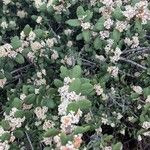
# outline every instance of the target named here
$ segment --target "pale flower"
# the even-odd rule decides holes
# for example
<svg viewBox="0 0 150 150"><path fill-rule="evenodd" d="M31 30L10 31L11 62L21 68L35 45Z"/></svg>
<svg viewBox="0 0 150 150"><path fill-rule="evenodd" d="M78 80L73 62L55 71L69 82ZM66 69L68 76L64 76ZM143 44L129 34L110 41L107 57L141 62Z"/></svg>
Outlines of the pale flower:
<svg viewBox="0 0 150 150"><path fill-rule="evenodd" d="M2 0L4 5L9 5L7 4L11 3L11 0Z"/></svg>
<svg viewBox="0 0 150 150"><path fill-rule="evenodd" d="M6 78L2 78L4 79L0 79L0 87L3 88L7 80Z"/></svg>
<svg viewBox="0 0 150 150"><path fill-rule="evenodd" d="M145 101L146 103L150 103L150 95L148 95L146 100Z"/></svg>
<svg viewBox="0 0 150 150"><path fill-rule="evenodd" d="M1 27L4 29L8 28L8 25L6 21L4 21L1 23Z"/></svg>
<svg viewBox="0 0 150 150"><path fill-rule="evenodd" d="M19 18L24 18L27 14L28 13L23 10L22 10L17 12L17 16L21 17Z"/></svg>
<svg viewBox="0 0 150 150"><path fill-rule="evenodd" d="M36 21L39 25L42 21L42 17L40 16L39 16L38 17L36 20Z"/></svg>
<svg viewBox="0 0 150 150"><path fill-rule="evenodd" d="M132 89L138 94L142 94L143 90L140 86L132 86Z"/></svg>
<svg viewBox="0 0 150 150"><path fill-rule="evenodd" d="M29 37L29 41L31 41L35 40L36 36L36 34L32 31L30 31L29 35L28 39Z"/></svg>
<svg viewBox="0 0 150 150"><path fill-rule="evenodd" d="M31 49L34 51L38 50L42 48L42 46L39 42L35 41L36 42L31 43Z"/></svg>
<svg viewBox="0 0 150 150"><path fill-rule="evenodd" d="M107 71L114 77L117 77L118 75L119 68L115 66L112 66L108 67Z"/></svg>
<svg viewBox="0 0 150 150"><path fill-rule="evenodd" d="M97 85L94 85L94 89L96 90L96 94L99 95L101 95L103 93L103 89L99 84L95 84Z"/></svg>
<svg viewBox="0 0 150 150"><path fill-rule="evenodd" d="M59 56L57 51L55 50L53 50L53 54L51 55L51 59L54 60L58 59Z"/></svg>
<svg viewBox="0 0 150 150"><path fill-rule="evenodd" d="M5 140L4 142L0 141L0 150L9 150L10 148L9 144L8 146L8 141Z"/></svg>
<svg viewBox="0 0 150 150"><path fill-rule="evenodd" d="M74 135L74 136L73 142L74 148L79 149L82 142L82 134L77 134L79 135Z"/></svg>
<svg viewBox="0 0 150 150"><path fill-rule="evenodd" d="M146 121L144 123L143 121L142 127L145 129L150 129L150 122Z"/></svg>
<svg viewBox="0 0 150 150"><path fill-rule="evenodd" d="M23 92L21 95L20 93L20 99L23 100L27 97L26 96Z"/></svg>
<svg viewBox="0 0 150 150"><path fill-rule="evenodd" d="M81 27L85 30L90 29L91 25L89 22L84 22L86 23L81 23Z"/></svg>
<svg viewBox="0 0 150 150"><path fill-rule="evenodd" d="M104 23L104 27L107 29L110 29L114 22L112 19L108 18Z"/></svg>
<svg viewBox="0 0 150 150"><path fill-rule="evenodd" d="M129 20L133 18L136 14L135 8L130 5L126 5L128 6L125 6L125 11L123 11L123 15Z"/></svg>
<svg viewBox="0 0 150 150"><path fill-rule="evenodd" d="M45 130L45 131L49 129L54 127L54 125L55 125L53 121L49 120L45 120L44 124L43 125L43 130Z"/></svg>
<svg viewBox="0 0 150 150"><path fill-rule="evenodd" d="M49 109L45 106L41 107L36 107L36 110L35 108L34 112L36 115L38 119L44 120L46 118L46 114L48 110Z"/></svg>

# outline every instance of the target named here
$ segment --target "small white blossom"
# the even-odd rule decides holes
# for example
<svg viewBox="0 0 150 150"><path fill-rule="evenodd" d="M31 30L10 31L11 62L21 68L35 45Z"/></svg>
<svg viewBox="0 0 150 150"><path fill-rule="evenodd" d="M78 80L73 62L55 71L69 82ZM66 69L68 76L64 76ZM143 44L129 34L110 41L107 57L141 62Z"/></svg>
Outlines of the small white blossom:
<svg viewBox="0 0 150 150"><path fill-rule="evenodd" d="M107 71L114 77L117 77L118 75L119 68L115 66L112 66L108 67Z"/></svg>
<svg viewBox="0 0 150 150"><path fill-rule="evenodd" d="M4 29L8 28L8 25L6 21L4 21L1 23L1 27Z"/></svg>
<svg viewBox="0 0 150 150"><path fill-rule="evenodd" d="M42 21L42 17L40 16L39 16L38 17L36 20L36 21L39 25Z"/></svg>
<svg viewBox="0 0 150 150"><path fill-rule="evenodd" d="M141 87L139 86L132 86L132 89L138 94L142 94L142 90L143 91Z"/></svg>

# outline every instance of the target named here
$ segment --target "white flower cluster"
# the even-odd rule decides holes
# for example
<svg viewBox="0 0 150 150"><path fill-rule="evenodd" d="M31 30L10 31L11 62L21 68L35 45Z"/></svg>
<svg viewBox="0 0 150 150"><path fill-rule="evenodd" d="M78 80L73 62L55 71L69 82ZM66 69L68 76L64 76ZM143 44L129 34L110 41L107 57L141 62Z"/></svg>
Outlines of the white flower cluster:
<svg viewBox="0 0 150 150"><path fill-rule="evenodd" d="M146 100L145 101L146 103L150 103L150 95L148 95Z"/></svg>
<svg viewBox="0 0 150 150"><path fill-rule="evenodd" d="M0 52L0 58L3 57L15 58L17 56L17 52L13 50L13 48L10 44L6 43L8 44L3 44L5 45L0 46L0 50L1 54Z"/></svg>
<svg viewBox="0 0 150 150"><path fill-rule="evenodd" d="M115 66L109 66L107 70L113 77L117 77L118 76L119 68Z"/></svg>
<svg viewBox="0 0 150 150"><path fill-rule="evenodd" d="M42 8L42 5L46 5L47 8L51 7L49 6L53 7L53 8L56 12L54 13L58 14L62 14L61 13L66 11L66 9L70 7L70 5L68 2L66 7L64 4L64 2L65 1L61 0L58 1L62 3L58 5L54 5L54 0L43 0L45 1L41 0L33 0L36 8L37 8L38 11L41 6Z"/></svg>
<svg viewBox="0 0 150 150"><path fill-rule="evenodd" d="M68 133L67 134L72 132L74 130L75 126L76 123L77 125L79 121L81 116L82 116L82 111L80 110L78 110L77 113L70 111L72 112L70 112L66 115L61 117L61 126L60 126L62 130L62 132Z"/></svg>
<svg viewBox="0 0 150 150"><path fill-rule="evenodd" d="M37 78L32 79L34 80L34 84L38 86L42 85L46 85L46 79L43 77L46 76L46 70L44 69L40 70L42 71L37 72Z"/></svg>
<svg viewBox="0 0 150 150"><path fill-rule="evenodd" d="M115 123L111 120L108 118L108 115L103 113L101 118L101 122L105 125L110 125L111 127L115 127Z"/></svg>
<svg viewBox="0 0 150 150"><path fill-rule="evenodd" d="M0 79L0 87L3 88L7 80L6 78L2 78L4 79Z"/></svg>
<svg viewBox="0 0 150 150"><path fill-rule="evenodd" d="M64 86L59 88L58 91L61 97L61 103L58 107L58 114L61 115L66 115L67 111L67 107L71 102L76 101L83 99L83 95L82 97L81 94L76 94L74 91L70 92L69 91L69 86L68 84L72 82L74 79L70 79L69 77L65 77L64 82Z"/></svg>
<svg viewBox="0 0 150 150"><path fill-rule="evenodd" d="M128 21L117 21L116 24L116 28L119 32L123 32L125 29L126 31L129 26L130 25L126 22Z"/></svg>
<svg viewBox="0 0 150 150"><path fill-rule="evenodd" d="M86 23L82 22L81 23L81 27L85 30L90 29L91 25L89 22L84 22Z"/></svg>
<svg viewBox="0 0 150 150"><path fill-rule="evenodd" d="M0 140L0 150L9 150L10 148L10 144L9 146L8 141L2 142Z"/></svg>
<svg viewBox="0 0 150 150"><path fill-rule="evenodd" d="M132 48L137 48L139 45L139 39L137 34L134 34L136 35L132 37L132 39L126 37L124 41L126 43L124 44L128 44L126 45Z"/></svg>
<svg viewBox="0 0 150 150"><path fill-rule="evenodd" d="M114 63L115 62L117 62L120 58L121 53L122 55L122 50L121 52L120 48L116 47L115 51L113 51L114 55L112 56L110 56L110 61Z"/></svg>
<svg viewBox="0 0 150 150"><path fill-rule="evenodd" d="M45 131L49 129L54 127L55 125L55 123L51 120L45 120L43 126L43 130L45 130Z"/></svg>
<svg viewBox="0 0 150 150"><path fill-rule="evenodd" d="M132 89L138 94L142 94L143 90L140 86L132 86Z"/></svg>
<svg viewBox="0 0 150 150"><path fill-rule="evenodd" d="M48 110L49 109L45 106L41 107L36 107L34 111L34 113L35 113L37 118L40 120L44 120L46 118L46 114Z"/></svg>
<svg viewBox="0 0 150 150"><path fill-rule="evenodd" d="M23 118L15 117L15 113L19 110L18 109L14 107L14 109L13 107L9 114L8 116L5 112L4 114L5 120L7 120L9 123L10 128L11 126L11 131L16 130L14 129L19 128L23 125L22 124L25 120L25 115Z"/></svg>
<svg viewBox="0 0 150 150"><path fill-rule="evenodd" d="M94 89L96 90L96 94L98 95L102 95L104 90L103 89L99 84L95 84L97 85L94 85Z"/></svg>
<svg viewBox="0 0 150 150"><path fill-rule="evenodd" d="M134 17L141 19L143 24L146 24L149 19L150 21L150 10L148 8L148 1L144 0L145 1L140 1L133 6L129 5L125 6L125 11L123 11L123 15L126 17L127 17L128 20L130 20Z"/></svg>
<svg viewBox="0 0 150 150"><path fill-rule="evenodd" d="M62 145L61 142L60 136L58 135L54 137L54 142L56 143L56 147L61 150L79 150L80 147L82 142L82 134L77 134L79 135L74 135L73 140L74 141L67 141L69 142L65 145Z"/></svg>
<svg viewBox="0 0 150 150"><path fill-rule="evenodd" d="M144 123L143 121L142 127L147 130L150 129L150 122L146 121Z"/></svg>

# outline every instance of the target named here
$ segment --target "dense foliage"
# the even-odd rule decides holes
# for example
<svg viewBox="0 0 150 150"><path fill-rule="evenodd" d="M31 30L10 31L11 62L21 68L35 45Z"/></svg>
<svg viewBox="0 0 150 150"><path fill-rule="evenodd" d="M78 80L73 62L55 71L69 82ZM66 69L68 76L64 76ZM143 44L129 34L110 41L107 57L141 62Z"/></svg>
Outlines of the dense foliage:
<svg viewBox="0 0 150 150"><path fill-rule="evenodd" d="M57 150L115 150L150 149L150 59L150 38L149 34L150 28L150 4L148 0L0 0L0 7L0 92L1 96L0 107L0 150Z"/></svg>

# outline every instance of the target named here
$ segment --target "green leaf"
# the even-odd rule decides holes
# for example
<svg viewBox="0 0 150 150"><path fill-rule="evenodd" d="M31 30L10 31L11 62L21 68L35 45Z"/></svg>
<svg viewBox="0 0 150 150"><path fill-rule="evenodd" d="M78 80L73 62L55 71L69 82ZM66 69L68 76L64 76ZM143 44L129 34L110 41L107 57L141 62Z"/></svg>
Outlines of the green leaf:
<svg viewBox="0 0 150 150"><path fill-rule="evenodd" d="M2 120L1 123L0 123L4 130L9 130L10 128L9 121L5 120Z"/></svg>
<svg viewBox="0 0 150 150"><path fill-rule="evenodd" d="M77 35L76 38L77 41L82 40L83 36L82 37L82 33L81 33Z"/></svg>
<svg viewBox="0 0 150 150"><path fill-rule="evenodd" d="M82 71L80 66L78 65L77 65L72 69L72 73L71 77L74 78L80 78L82 73L81 74Z"/></svg>
<svg viewBox="0 0 150 150"><path fill-rule="evenodd" d="M11 39L11 44L14 49L16 49L20 47L21 47L22 44L18 36L16 36Z"/></svg>
<svg viewBox="0 0 150 150"><path fill-rule="evenodd" d="M75 128L74 133L75 135L80 134L82 134L89 131L90 130L90 126L81 127L79 126Z"/></svg>
<svg viewBox="0 0 150 150"><path fill-rule="evenodd" d="M21 109L22 105L22 101L18 98L15 98L12 103L12 107L16 107L17 109Z"/></svg>
<svg viewBox="0 0 150 150"><path fill-rule="evenodd" d="M105 22L104 17L102 17L96 22L98 23L96 23L94 28L99 31L103 30L104 28L104 20Z"/></svg>
<svg viewBox="0 0 150 150"><path fill-rule="evenodd" d="M135 20L135 24L134 28L136 32L140 34L142 31L142 24L141 20L137 19Z"/></svg>
<svg viewBox="0 0 150 150"><path fill-rule="evenodd" d="M44 149L42 150L51 150L51 147L44 147Z"/></svg>
<svg viewBox="0 0 150 150"><path fill-rule="evenodd" d="M31 27L28 25L26 25L23 30L25 35L28 36L31 30Z"/></svg>
<svg viewBox="0 0 150 150"><path fill-rule="evenodd" d="M85 12L82 6L79 6L76 11L76 13L78 17L78 18L82 18L85 14Z"/></svg>
<svg viewBox="0 0 150 150"><path fill-rule="evenodd" d="M4 79L5 77L5 76L1 71L0 73L0 79Z"/></svg>
<svg viewBox="0 0 150 150"><path fill-rule="evenodd" d="M65 133L61 133L60 135L61 143L62 145L66 145L68 141L72 140L72 136L66 135Z"/></svg>
<svg viewBox="0 0 150 150"><path fill-rule="evenodd" d="M60 72L61 70L60 77L63 78L70 76L69 75L69 71L66 67L62 66L61 65Z"/></svg>
<svg viewBox="0 0 150 150"><path fill-rule="evenodd" d="M85 83L81 85L81 91L80 91L83 95L87 95L91 93L93 90L93 85L89 83Z"/></svg>
<svg viewBox="0 0 150 150"><path fill-rule="evenodd" d="M15 130L13 133L13 135L17 138L22 138L24 136L24 132L21 130Z"/></svg>
<svg viewBox="0 0 150 150"><path fill-rule="evenodd" d="M48 5L45 4L41 5L39 9L41 11L39 12L44 12L44 14L47 10L47 6Z"/></svg>
<svg viewBox="0 0 150 150"><path fill-rule="evenodd" d="M120 41L121 35L121 33L117 30L115 29L112 34L112 38L116 43Z"/></svg>
<svg viewBox="0 0 150 150"><path fill-rule="evenodd" d="M143 89L144 97L148 97L146 96L150 95L150 86L148 87L147 87Z"/></svg>
<svg viewBox="0 0 150 150"><path fill-rule="evenodd" d="M105 135L104 140L106 142L110 142L113 138L113 136L111 135Z"/></svg>
<svg viewBox="0 0 150 150"><path fill-rule="evenodd" d="M92 20L93 14L94 13L89 10L88 9L85 13L86 18L85 16L84 20L85 22L89 22L90 20L91 18Z"/></svg>
<svg viewBox="0 0 150 150"><path fill-rule="evenodd" d="M45 106L52 109L55 108L56 105L55 104L53 100L51 99L44 99L42 102L42 106Z"/></svg>
<svg viewBox="0 0 150 150"><path fill-rule="evenodd" d="M115 8L115 9L113 13L113 17L117 20L121 20L120 21L124 19L125 18L120 7L119 7Z"/></svg>
<svg viewBox="0 0 150 150"><path fill-rule="evenodd" d="M69 91L75 91L77 93L81 92L80 91L81 82L79 78L76 78L75 80L71 82L69 87Z"/></svg>
<svg viewBox="0 0 150 150"><path fill-rule="evenodd" d="M80 110L85 111L90 109L92 105L91 101L90 101L86 99L84 100L79 100L77 103L80 109Z"/></svg>
<svg viewBox="0 0 150 150"><path fill-rule="evenodd" d="M36 95L34 94L30 94L27 96L26 97L24 100L25 103L27 104L31 104L35 103L36 99Z"/></svg>
<svg viewBox="0 0 150 150"><path fill-rule="evenodd" d="M59 132L59 130L55 128L52 128L48 129L48 130L44 135L45 137L49 137L57 135Z"/></svg>
<svg viewBox="0 0 150 150"><path fill-rule="evenodd" d="M70 103L67 108L67 112L68 112L72 111L77 112L78 109L82 110L80 111L85 111L90 109L92 105L91 101L84 99L86 100L81 100L74 102Z"/></svg>
<svg viewBox="0 0 150 150"><path fill-rule="evenodd" d="M71 25L69 26L75 27L80 26L80 21L77 19L71 19L67 21L66 20L66 24Z"/></svg>
<svg viewBox="0 0 150 150"><path fill-rule="evenodd" d="M10 133L5 133L0 136L0 140L5 141L7 140L8 142L11 136Z"/></svg>
<svg viewBox="0 0 150 150"><path fill-rule="evenodd" d="M102 49L102 45L103 47L101 39L98 37L94 40L94 47L96 50L101 49Z"/></svg>
<svg viewBox="0 0 150 150"><path fill-rule="evenodd" d="M74 102L70 103L67 107L67 111L69 114L70 111L77 112L79 108L78 103L77 102Z"/></svg>
<svg viewBox="0 0 150 150"><path fill-rule="evenodd" d="M85 42L90 42L91 36L91 34L89 30L84 30L82 33L83 38Z"/></svg>
<svg viewBox="0 0 150 150"><path fill-rule="evenodd" d="M17 54L16 58L15 56L15 61L20 64L26 63L25 62L24 58L21 54Z"/></svg>
<svg viewBox="0 0 150 150"><path fill-rule="evenodd" d="M113 145L112 150L122 150L123 146L121 142L116 143L118 144Z"/></svg>
<svg viewBox="0 0 150 150"><path fill-rule="evenodd" d="M35 31L34 29L34 33L36 34L36 37L40 38L44 37L45 34L43 30L39 29L36 29Z"/></svg>
<svg viewBox="0 0 150 150"><path fill-rule="evenodd" d="M16 111L16 112L14 116L18 118L23 118L25 115L25 111L23 110L20 110Z"/></svg>
<svg viewBox="0 0 150 150"><path fill-rule="evenodd" d="M61 80L57 79L54 80L54 85L58 88L63 86L63 82Z"/></svg>

